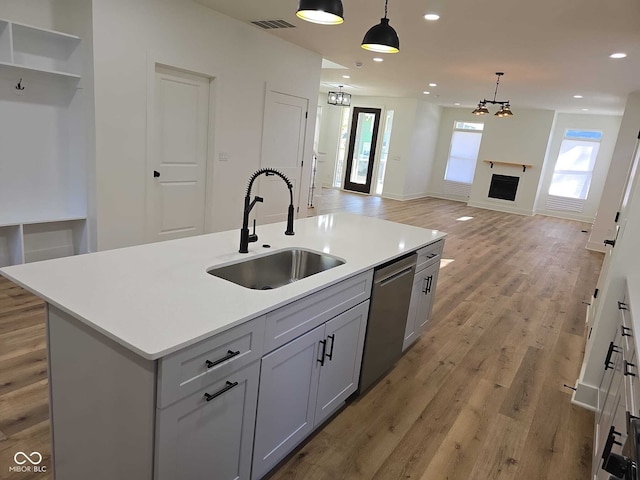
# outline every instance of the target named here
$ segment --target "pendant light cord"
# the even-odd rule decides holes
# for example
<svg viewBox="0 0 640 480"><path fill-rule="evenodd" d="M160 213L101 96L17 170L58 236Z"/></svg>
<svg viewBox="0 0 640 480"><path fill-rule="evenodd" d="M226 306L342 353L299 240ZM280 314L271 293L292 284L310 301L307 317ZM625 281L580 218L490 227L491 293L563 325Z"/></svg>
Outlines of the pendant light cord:
<svg viewBox="0 0 640 480"><path fill-rule="evenodd" d="M497 94L500 78L502 76L498 75L498 80L497 78L496 86L494 94L494 98L493 100L495 103L497 96Z"/></svg>
<svg viewBox="0 0 640 480"><path fill-rule="evenodd" d="M385 9L384 18L387 18L387 10L388 0L385 0Z"/></svg>

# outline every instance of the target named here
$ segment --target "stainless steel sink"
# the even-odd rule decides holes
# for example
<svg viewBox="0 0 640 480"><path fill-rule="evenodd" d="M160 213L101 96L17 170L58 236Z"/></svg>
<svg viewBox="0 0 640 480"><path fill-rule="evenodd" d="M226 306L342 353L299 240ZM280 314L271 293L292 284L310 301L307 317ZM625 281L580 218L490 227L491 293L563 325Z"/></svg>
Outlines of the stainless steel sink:
<svg viewBox="0 0 640 480"><path fill-rule="evenodd" d="M207 273L250 289L265 290L277 288L343 264L346 262L331 255L300 249L286 249L224 266L208 269Z"/></svg>

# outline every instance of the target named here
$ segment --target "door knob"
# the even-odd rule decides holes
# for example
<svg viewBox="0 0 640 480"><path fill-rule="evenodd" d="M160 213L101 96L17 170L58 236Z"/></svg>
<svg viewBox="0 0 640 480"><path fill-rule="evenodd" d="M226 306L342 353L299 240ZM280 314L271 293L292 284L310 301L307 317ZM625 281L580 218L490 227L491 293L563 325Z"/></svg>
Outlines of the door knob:
<svg viewBox="0 0 640 480"><path fill-rule="evenodd" d="M156 178L160 177L160 172L156 170L154 170L153 173L153 177Z"/></svg>

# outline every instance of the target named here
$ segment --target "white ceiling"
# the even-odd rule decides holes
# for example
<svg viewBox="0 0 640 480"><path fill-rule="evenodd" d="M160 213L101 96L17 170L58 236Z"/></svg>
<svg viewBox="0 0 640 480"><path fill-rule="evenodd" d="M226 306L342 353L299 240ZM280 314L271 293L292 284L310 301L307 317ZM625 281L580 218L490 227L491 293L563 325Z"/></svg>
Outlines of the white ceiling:
<svg viewBox="0 0 640 480"><path fill-rule="evenodd" d="M519 108L539 108L578 113L601 114L622 114L628 93L640 89L640 2L635 0L389 0L388 18L400 37L400 53L381 55L363 50L360 46L364 33L384 16L384 0L343 0L345 22L340 26L324 26L306 22L296 18L297 0L195 0L200 3L242 21L284 19L297 28L269 30L274 35L320 54L326 59L344 66L349 70L323 69L321 91L327 91L327 84L344 84L347 92L358 95L420 98L444 106L453 106L456 102L473 109L481 98L493 99L497 71L503 71L497 100L510 100L515 115ZM425 21L423 15L428 11L437 11L442 17L436 22ZM627 58L619 60L608 58L613 52L626 52ZM383 63L372 62L374 56L384 57ZM362 62L362 68L355 68L355 62ZM574 99L572 95L583 95L583 99ZM345 74L352 76L347 81L341 77ZM437 87L427 87L430 82L437 83Z"/></svg>

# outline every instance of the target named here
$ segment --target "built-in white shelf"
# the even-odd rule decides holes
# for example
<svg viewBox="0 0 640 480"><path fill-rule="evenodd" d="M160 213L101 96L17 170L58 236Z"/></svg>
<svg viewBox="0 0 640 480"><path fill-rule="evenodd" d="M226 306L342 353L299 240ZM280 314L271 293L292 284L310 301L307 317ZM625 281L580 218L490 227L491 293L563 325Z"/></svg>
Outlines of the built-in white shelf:
<svg viewBox="0 0 640 480"><path fill-rule="evenodd" d="M3 201L10 200L21 207L13 212L0 212L0 267L84 253L88 251L86 214L76 215L64 210L64 205L72 205L70 212L83 212L86 206L86 191L81 178L84 160L81 148L70 148L70 143L82 145L82 118L84 113L82 91L75 88L80 80L83 66L81 39L75 35L32 26L0 18L0 74L3 90L0 94L0 119L6 130L6 148L7 175L0 179L0 187L4 194ZM37 81L38 87L27 88L24 97L14 97L13 87L21 80L28 87ZM29 135L23 135L25 124L30 127ZM48 181L47 175L51 176L53 182ZM66 91L68 85L73 91ZM37 139L35 147L32 138Z"/></svg>
<svg viewBox="0 0 640 480"><path fill-rule="evenodd" d="M12 218L0 217L0 266L13 265L86 253L88 249L87 244L87 235L86 218L82 216L68 215L58 216L25 218L22 222Z"/></svg>
<svg viewBox="0 0 640 480"><path fill-rule="evenodd" d="M39 28L5 20L0 19L0 75L11 75L20 77L38 75L51 80L56 79L76 84L80 78L81 64L79 57L79 52L80 37L61 32Z"/></svg>

